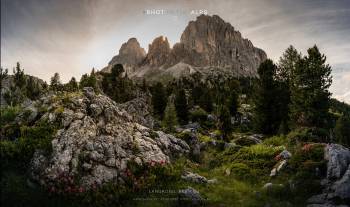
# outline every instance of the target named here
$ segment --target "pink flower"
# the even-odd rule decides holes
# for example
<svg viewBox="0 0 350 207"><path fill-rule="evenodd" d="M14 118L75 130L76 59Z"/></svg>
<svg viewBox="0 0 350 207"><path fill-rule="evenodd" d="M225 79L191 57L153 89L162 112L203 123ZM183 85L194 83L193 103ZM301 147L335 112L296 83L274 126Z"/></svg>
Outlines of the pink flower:
<svg viewBox="0 0 350 207"><path fill-rule="evenodd" d="M307 152L311 150L312 146L312 144L305 144L302 148L303 151Z"/></svg>
<svg viewBox="0 0 350 207"><path fill-rule="evenodd" d="M82 187L80 187L78 191L80 192L78 193L82 193L86 190Z"/></svg>
<svg viewBox="0 0 350 207"><path fill-rule="evenodd" d="M274 159L277 161L279 161L281 159L281 155L279 155L281 154L277 155Z"/></svg>

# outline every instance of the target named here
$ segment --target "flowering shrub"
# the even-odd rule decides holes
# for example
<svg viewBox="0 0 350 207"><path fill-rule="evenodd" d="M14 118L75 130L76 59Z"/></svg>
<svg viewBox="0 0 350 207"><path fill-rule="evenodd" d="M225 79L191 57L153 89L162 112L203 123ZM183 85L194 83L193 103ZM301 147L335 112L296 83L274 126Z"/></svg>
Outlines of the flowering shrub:
<svg viewBox="0 0 350 207"><path fill-rule="evenodd" d="M324 159L324 152L325 144L319 143L309 143L305 144L297 150L290 160L290 167L296 171L300 176L303 175L304 177L311 176L319 175L324 174L326 167L326 162Z"/></svg>
<svg viewBox="0 0 350 207"><path fill-rule="evenodd" d="M307 153L308 151L309 153L312 148L313 144L306 144L302 147L302 151Z"/></svg>
<svg viewBox="0 0 350 207"><path fill-rule="evenodd" d="M142 165L137 164L135 161L129 161L128 164L128 168L124 170L125 171L121 174L126 178L126 184L127 184L129 188L133 189L133 191L137 191L145 188L159 181L160 180L168 179L171 174L171 169L170 171L171 166L168 166L168 164L166 160L155 161L156 160L150 160L150 161Z"/></svg>
<svg viewBox="0 0 350 207"><path fill-rule="evenodd" d="M63 172L64 173L60 173L56 179L56 182L48 184L48 192L52 194L65 195L75 194L84 193L87 189L79 185L76 181L73 176ZM92 187L92 189L96 189L96 185L95 183Z"/></svg>

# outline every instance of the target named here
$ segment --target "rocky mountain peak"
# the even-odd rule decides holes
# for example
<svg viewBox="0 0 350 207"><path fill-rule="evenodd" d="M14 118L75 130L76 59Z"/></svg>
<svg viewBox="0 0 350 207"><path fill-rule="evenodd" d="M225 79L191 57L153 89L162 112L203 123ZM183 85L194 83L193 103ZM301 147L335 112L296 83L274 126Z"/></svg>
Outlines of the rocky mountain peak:
<svg viewBox="0 0 350 207"><path fill-rule="evenodd" d="M118 55L113 57L111 61L109 62L108 71L110 71L112 66L116 64L123 64L124 68L129 72L133 72L136 67L143 61L146 56L146 52L145 52L144 48L142 48L136 38L130 38L126 43L122 44Z"/></svg>
<svg viewBox="0 0 350 207"><path fill-rule="evenodd" d="M167 60L171 51L170 46L170 45L167 38L163 36L160 36L153 40L152 44L149 45L149 48L148 53L146 58L145 63L146 64L153 66L160 66L164 64Z"/></svg>
<svg viewBox="0 0 350 207"><path fill-rule="evenodd" d="M236 31L232 25L226 22L216 15L211 16L201 15L195 21L191 21L185 29L181 37L180 45L181 43L184 51L188 51L189 55L186 56L184 62L196 66L210 66L231 67L237 70L245 70L251 74L256 73L256 69L260 63L266 59L266 53L260 49L255 48L249 40L242 38L240 32Z"/></svg>

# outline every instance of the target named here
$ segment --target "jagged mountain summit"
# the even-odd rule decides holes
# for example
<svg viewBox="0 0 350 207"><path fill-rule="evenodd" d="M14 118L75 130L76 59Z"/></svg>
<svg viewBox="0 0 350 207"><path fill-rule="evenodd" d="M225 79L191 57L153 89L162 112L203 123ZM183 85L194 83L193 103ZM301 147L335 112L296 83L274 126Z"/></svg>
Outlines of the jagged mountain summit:
<svg viewBox="0 0 350 207"><path fill-rule="evenodd" d="M180 42L177 43L171 48L167 38L162 36L158 37L149 45L149 49L147 55L135 38L132 38L122 45L118 55L112 58L108 65L102 71L108 72L116 64L122 64L130 77L160 78L160 76L167 76L178 77L182 75L187 75L195 72L199 72L206 75L220 72L237 76L248 76L253 77L257 76L257 68L267 57L265 52L258 48L254 47L250 40L245 39L241 36L240 32L235 30L231 24L226 22L216 15L211 16L205 15L201 15L194 21L190 21L181 36Z"/></svg>

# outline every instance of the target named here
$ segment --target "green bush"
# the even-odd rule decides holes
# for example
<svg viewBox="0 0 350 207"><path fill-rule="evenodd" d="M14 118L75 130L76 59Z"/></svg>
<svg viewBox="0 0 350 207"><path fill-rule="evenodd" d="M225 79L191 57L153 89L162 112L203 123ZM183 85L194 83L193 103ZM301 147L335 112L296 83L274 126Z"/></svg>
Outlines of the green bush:
<svg viewBox="0 0 350 207"><path fill-rule="evenodd" d="M307 178L307 176L312 177L316 175L316 171L317 167L320 175L325 173L326 169L326 162L324 159L324 152L325 144L313 143L311 144L306 144L302 147L296 150L294 154L290 160L289 161L289 166L294 172L298 173L298 176Z"/></svg>
<svg viewBox="0 0 350 207"><path fill-rule="evenodd" d="M206 111L201 108L197 108L193 110L190 113L191 120L194 122L204 123L207 119L207 115L208 115Z"/></svg>
<svg viewBox="0 0 350 207"><path fill-rule="evenodd" d="M238 145L243 146L248 146L255 145L256 143L254 140L247 137L242 137L240 138L239 138L233 141Z"/></svg>
<svg viewBox="0 0 350 207"><path fill-rule="evenodd" d="M256 177L254 170L253 170L247 165L243 163L234 163L230 165L229 168L231 171L231 175L238 179L249 180L254 181Z"/></svg>
<svg viewBox="0 0 350 207"><path fill-rule="evenodd" d="M20 129L20 137L13 141L6 141L4 140L0 141L1 145L1 159L6 162L10 161L17 162L27 165L29 161L32 157L36 149L42 150L46 153L50 153L52 149L51 143L53 134L56 132L56 126L49 124L45 122L41 122L36 125L32 126L22 126Z"/></svg>
<svg viewBox="0 0 350 207"><path fill-rule="evenodd" d="M1 160L3 163L1 164L8 164L8 162L19 155L19 149L16 142L12 141L2 140L4 141L0 141L0 146Z"/></svg>
<svg viewBox="0 0 350 207"><path fill-rule="evenodd" d="M308 142L324 142L328 140L329 134L328 136L328 132L326 129L318 128L301 128L290 132L287 136L287 138L291 144L294 144Z"/></svg>
<svg viewBox="0 0 350 207"><path fill-rule="evenodd" d="M212 138L208 136L200 134L199 133L198 137L201 142L208 142L212 141Z"/></svg>
<svg viewBox="0 0 350 207"><path fill-rule="evenodd" d="M183 140L187 143L189 143L189 142L191 139L191 133L187 132L180 132L182 133L178 133L176 137L177 137Z"/></svg>
<svg viewBox="0 0 350 207"><path fill-rule="evenodd" d="M276 163L275 156L279 154L283 149L283 147L272 147L260 144L258 145L253 145L249 147L244 147L239 150L233 157L233 162L237 162L246 164L250 168L255 170L255 174L258 176L264 176L269 173L271 169Z"/></svg>
<svg viewBox="0 0 350 207"><path fill-rule="evenodd" d="M253 145L249 147L244 147L236 154L237 158L239 158L249 160L262 158L263 159L273 159L276 155L282 151L283 151L283 147L272 147L260 144L256 145Z"/></svg>
<svg viewBox="0 0 350 207"><path fill-rule="evenodd" d="M263 141L263 145L264 144L268 146L280 146L285 145L287 144L287 140L285 136L281 135L283 136L275 136L268 138Z"/></svg>
<svg viewBox="0 0 350 207"><path fill-rule="evenodd" d="M1 128L1 135L0 135L2 140L13 140L20 136L20 125L16 123L10 123L12 124L7 124Z"/></svg>
<svg viewBox="0 0 350 207"><path fill-rule="evenodd" d="M6 107L1 107L0 110L0 126L4 126L4 125L9 123L15 120L16 117L19 113L21 109L19 106L13 106L15 107L8 106Z"/></svg>

